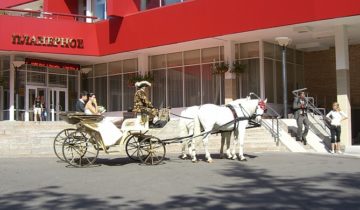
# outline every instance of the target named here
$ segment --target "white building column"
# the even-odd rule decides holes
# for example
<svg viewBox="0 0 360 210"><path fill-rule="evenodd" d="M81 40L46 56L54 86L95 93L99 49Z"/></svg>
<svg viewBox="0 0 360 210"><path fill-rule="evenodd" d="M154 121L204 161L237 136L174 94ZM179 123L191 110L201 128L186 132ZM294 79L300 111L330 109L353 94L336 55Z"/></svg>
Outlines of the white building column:
<svg viewBox="0 0 360 210"><path fill-rule="evenodd" d="M265 80L264 63L264 51L263 42L261 39L259 42L259 49L260 65L260 93L256 93L261 95L260 96L263 100L265 97Z"/></svg>
<svg viewBox="0 0 360 210"><path fill-rule="evenodd" d="M349 66L349 53L348 38L346 28L347 27L343 25L339 25L341 26L336 26L335 31L335 40L336 62L336 71L337 93L337 99L341 109L348 115L348 120L343 121L342 124L341 143L345 146L351 146L352 142L351 116L350 93L350 89Z"/></svg>
<svg viewBox="0 0 360 210"><path fill-rule="evenodd" d="M226 104L236 99L236 78L235 74L234 74L229 71L225 73L225 104ZM231 68L233 63L235 60L235 42L230 40L231 41L225 41L224 44L224 56L225 62L227 62L229 64L229 68Z"/></svg>
<svg viewBox="0 0 360 210"><path fill-rule="evenodd" d="M148 73L149 71L149 56L146 54L138 54L138 65L139 73L142 75L144 75Z"/></svg>
<svg viewBox="0 0 360 210"><path fill-rule="evenodd" d="M10 63L9 80L9 108L9 119L10 121L14 121L15 119L15 68L13 64L14 60L15 60L15 56L14 55L10 55Z"/></svg>

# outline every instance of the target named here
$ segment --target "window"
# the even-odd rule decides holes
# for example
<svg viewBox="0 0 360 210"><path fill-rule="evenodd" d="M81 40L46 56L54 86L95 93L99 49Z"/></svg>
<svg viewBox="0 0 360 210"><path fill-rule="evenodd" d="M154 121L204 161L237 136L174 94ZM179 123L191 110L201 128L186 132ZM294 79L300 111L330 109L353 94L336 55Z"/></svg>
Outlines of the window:
<svg viewBox="0 0 360 210"><path fill-rule="evenodd" d="M168 69L168 105L171 107L183 107L183 68L181 67L177 67L179 68L172 68Z"/></svg>
<svg viewBox="0 0 360 210"><path fill-rule="evenodd" d="M237 97L240 98L246 97L251 91L259 95L260 95L260 70L259 47L259 42L252 42L250 43L245 43L237 44L235 50L235 54L240 62L246 66L245 70L242 74L237 76Z"/></svg>
<svg viewBox="0 0 360 210"><path fill-rule="evenodd" d="M107 108L107 77L96 77L95 80L95 92L97 103L100 106L105 106L103 107Z"/></svg>
<svg viewBox="0 0 360 210"><path fill-rule="evenodd" d="M283 90L282 67L282 49L279 45L264 42L264 53L265 61L264 65L265 81L265 94L271 103L283 104ZM292 92L294 89L298 89L304 87L303 74L303 52L289 48L288 47L286 53L287 61L287 76L288 100L290 103L293 97Z"/></svg>
<svg viewBox="0 0 360 210"><path fill-rule="evenodd" d="M188 106L201 105L201 82L200 65L197 65L193 66L185 66L184 72L185 74L184 83L185 81L185 106L188 107Z"/></svg>
<svg viewBox="0 0 360 210"><path fill-rule="evenodd" d="M93 14L100 19L107 19L106 8L106 0L93 0Z"/></svg>
<svg viewBox="0 0 360 210"><path fill-rule="evenodd" d="M118 111L123 110L122 105L122 77L124 76L120 75L116 75L112 76L109 76L109 98L110 96L109 105L109 111Z"/></svg>
<svg viewBox="0 0 360 210"><path fill-rule="evenodd" d="M163 6L170 5L175 3L179 3L184 1L186 0L141 0L141 4L140 6L141 10L144 10L151 9Z"/></svg>
<svg viewBox="0 0 360 210"><path fill-rule="evenodd" d="M162 108L166 107L166 70L164 69L160 70L153 71L154 81L152 87L153 85L153 90L157 90L155 91L153 91L152 97L153 105L158 108Z"/></svg>
<svg viewBox="0 0 360 210"><path fill-rule="evenodd" d="M135 85L130 84L130 78L134 77L137 74L135 73L131 73L127 74L124 74L123 81L123 110L131 110L133 109L134 101L134 95L136 90L134 86Z"/></svg>
<svg viewBox="0 0 360 210"><path fill-rule="evenodd" d="M152 99L155 106L162 107L167 106L174 107L178 107L198 105L206 103L222 104L224 101L224 77L212 74L212 67L214 63L223 60L223 47L214 47L210 48L193 50L189 51L172 53L165 55L156 55L150 57L150 68L154 78L154 83L152 89Z"/></svg>

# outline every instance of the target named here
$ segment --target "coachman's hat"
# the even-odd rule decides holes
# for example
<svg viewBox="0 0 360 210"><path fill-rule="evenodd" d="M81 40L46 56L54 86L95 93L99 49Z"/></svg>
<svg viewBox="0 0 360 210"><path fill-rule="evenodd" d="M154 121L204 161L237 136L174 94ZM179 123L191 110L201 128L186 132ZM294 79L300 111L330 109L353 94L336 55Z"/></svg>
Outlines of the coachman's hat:
<svg viewBox="0 0 360 210"><path fill-rule="evenodd" d="M147 87L151 87L151 83L147 81L139 81L141 82L136 82L135 85L137 88Z"/></svg>

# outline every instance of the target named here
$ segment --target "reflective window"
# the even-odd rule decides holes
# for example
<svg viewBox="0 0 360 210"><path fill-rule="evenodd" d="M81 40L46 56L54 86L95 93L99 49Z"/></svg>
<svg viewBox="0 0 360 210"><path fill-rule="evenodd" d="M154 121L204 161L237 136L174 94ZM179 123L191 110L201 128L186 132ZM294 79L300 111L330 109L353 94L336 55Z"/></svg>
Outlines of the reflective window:
<svg viewBox="0 0 360 210"><path fill-rule="evenodd" d="M183 70L182 72L183 68L181 67L177 67L179 68L174 68L168 69L168 105L171 107L183 107L183 74L182 76Z"/></svg>
<svg viewBox="0 0 360 210"><path fill-rule="evenodd" d="M100 19L105 19L107 18L106 11L106 0L93 0L93 4L94 12L95 16L99 18Z"/></svg>
<svg viewBox="0 0 360 210"><path fill-rule="evenodd" d="M118 111L123 110L122 107L122 75L117 75L113 76L109 76L109 96L110 98L109 103L110 101L109 107L109 111Z"/></svg>
<svg viewBox="0 0 360 210"><path fill-rule="evenodd" d="M160 108L166 107L166 70L164 69L162 70L157 70L152 72L154 77L154 81L152 85L153 87L152 102L155 107Z"/></svg>
<svg viewBox="0 0 360 210"><path fill-rule="evenodd" d="M193 66L186 66L184 70L185 76L184 80L185 84L185 106L188 107L188 106L201 105L201 80L200 65L197 65Z"/></svg>

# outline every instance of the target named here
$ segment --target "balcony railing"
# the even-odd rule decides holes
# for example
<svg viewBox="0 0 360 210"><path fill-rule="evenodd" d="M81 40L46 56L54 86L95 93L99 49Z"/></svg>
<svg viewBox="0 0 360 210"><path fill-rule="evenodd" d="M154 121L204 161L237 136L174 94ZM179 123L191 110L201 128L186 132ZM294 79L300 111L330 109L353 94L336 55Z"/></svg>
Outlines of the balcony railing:
<svg viewBox="0 0 360 210"><path fill-rule="evenodd" d="M0 16L3 15L14 16L29 17L46 19L63 20L72 20L81 22L85 22L92 23L94 22L99 18L92 16L76 15L72 14L60 13L56 13L41 11L28 10L12 9L4 8L0 8Z"/></svg>

